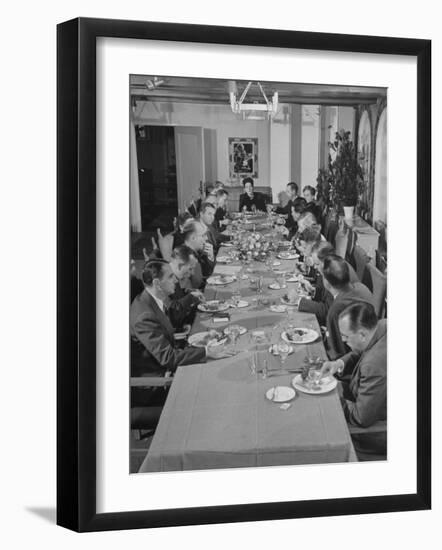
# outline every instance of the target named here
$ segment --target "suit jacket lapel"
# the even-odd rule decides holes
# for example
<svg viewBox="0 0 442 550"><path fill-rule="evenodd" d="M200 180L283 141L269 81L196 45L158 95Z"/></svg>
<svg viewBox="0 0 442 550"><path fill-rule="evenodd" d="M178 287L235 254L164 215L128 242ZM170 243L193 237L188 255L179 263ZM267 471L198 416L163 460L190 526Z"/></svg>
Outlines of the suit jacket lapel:
<svg viewBox="0 0 442 550"><path fill-rule="evenodd" d="M159 307L157 303L146 290L143 294L143 298L146 302L148 306L155 314L158 320L167 332L168 336L173 340L173 336L174 330L172 326L170 321L166 315Z"/></svg>

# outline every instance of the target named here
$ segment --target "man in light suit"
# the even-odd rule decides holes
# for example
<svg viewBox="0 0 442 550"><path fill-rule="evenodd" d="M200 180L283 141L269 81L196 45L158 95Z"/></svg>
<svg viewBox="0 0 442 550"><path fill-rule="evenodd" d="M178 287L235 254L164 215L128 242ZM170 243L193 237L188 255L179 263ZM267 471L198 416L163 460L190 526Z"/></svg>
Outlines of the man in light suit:
<svg viewBox="0 0 442 550"><path fill-rule="evenodd" d="M349 382L342 381L340 385L344 412L349 423L364 428L368 428L376 422L387 420L387 324L385 319L378 320L374 307L370 304L365 302L356 302L347 307L339 314L339 327L342 338L352 350L335 361L325 362L322 368L323 374L329 373L333 374L341 372L346 368L353 371ZM360 452L374 452L382 454L386 454L386 432L363 434L354 439Z"/></svg>

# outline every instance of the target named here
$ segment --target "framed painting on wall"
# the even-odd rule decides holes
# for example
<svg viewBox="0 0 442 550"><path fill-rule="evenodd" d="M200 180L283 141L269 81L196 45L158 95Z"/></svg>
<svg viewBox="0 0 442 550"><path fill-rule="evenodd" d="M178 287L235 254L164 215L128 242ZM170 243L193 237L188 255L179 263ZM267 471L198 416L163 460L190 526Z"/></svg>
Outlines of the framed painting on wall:
<svg viewBox="0 0 442 550"><path fill-rule="evenodd" d="M248 176L254 178L258 178L258 138L229 138L229 167L230 179L240 178Z"/></svg>

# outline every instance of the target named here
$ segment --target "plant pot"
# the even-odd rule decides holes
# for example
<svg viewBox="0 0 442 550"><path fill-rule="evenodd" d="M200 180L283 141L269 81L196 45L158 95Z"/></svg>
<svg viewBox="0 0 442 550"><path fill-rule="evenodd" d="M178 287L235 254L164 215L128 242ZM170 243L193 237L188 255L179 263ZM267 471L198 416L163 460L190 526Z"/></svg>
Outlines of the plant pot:
<svg viewBox="0 0 442 550"><path fill-rule="evenodd" d="M354 216L354 206L345 206L343 207L344 211L344 216L346 220L352 220Z"/></svg>

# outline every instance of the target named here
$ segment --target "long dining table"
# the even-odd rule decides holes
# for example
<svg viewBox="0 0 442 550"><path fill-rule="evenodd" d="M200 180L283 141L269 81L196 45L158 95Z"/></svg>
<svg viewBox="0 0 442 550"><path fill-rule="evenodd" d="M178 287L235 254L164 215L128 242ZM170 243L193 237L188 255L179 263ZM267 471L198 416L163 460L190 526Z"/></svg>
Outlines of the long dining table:
<svg viewBox="0 0 442 550"><path fill-rule="evenodd" d="M234 344L237 353L232 357L194 365L181 366L177 369L152 442L139 471L148 472L287 465L349 462L357 460L341 405L337 389L321 394L309 394L296 390L296 396L287 404L277 403L266 398L267 391L274 386L292 386L292 380L307 358L327 358L321 337L309 344L293 344L294 351L281 367L279 358L268 352L269 341L276 344L287 321L287 314L271 311L269 307L281 303L281 296L291 288L290 282L285 289L271 290L268 286L274 282L277 274L274 269L295 272L294 260L277 260L279 265L272 269L260 262L252 262L245 271L243 280L239 272L241 266L236 262L216 265L214 274L236 274L236 280L230 284L219 286L206 285L205 295L207 299L228 300L236 284L242 299L248 303L247 307L229 309L230 319L226 322L215 322L213 315L199 311L192 327L192 334L213 329L221 331L228 325L240 325L248 329ZM291 321L296 327L304 327L315 330L320 336L320 329L315 316L293 310ZM263 349L251 336L256 329L267 331L268 340ZM264 289L259 297L250 284L251 279L262 276ZM256 358L257 372L250 370L251 356ZM230 248L221 247L218 258L228 255ZM268 366L265 378L261 371L265 360Z"/></svg>

